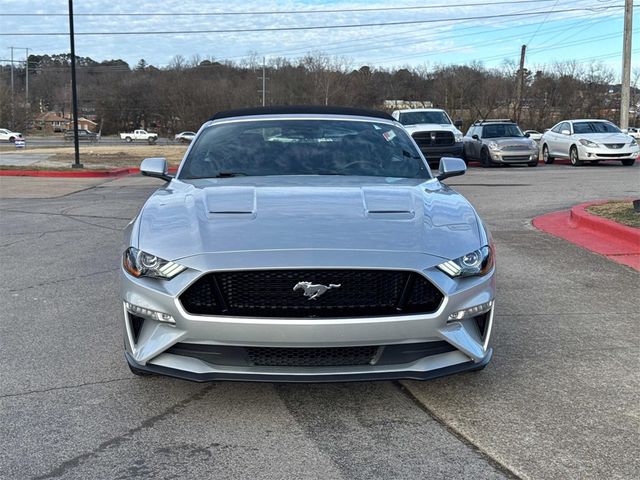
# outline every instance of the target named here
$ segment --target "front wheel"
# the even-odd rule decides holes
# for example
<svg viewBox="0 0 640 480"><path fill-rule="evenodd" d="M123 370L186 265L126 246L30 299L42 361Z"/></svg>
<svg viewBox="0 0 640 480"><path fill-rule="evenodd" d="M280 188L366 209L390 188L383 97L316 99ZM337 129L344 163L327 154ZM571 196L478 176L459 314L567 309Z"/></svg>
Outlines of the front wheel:
<svg viewBox="0 0 640 480"><path fill-rule="evenodd" d="M577 148L574 146L572 146L570 152L570 161L571 165L576 166L581 166L585 163L579 159Z"/></svg>
<svg viewBox="0 0 640 480"><path fill-rule="evenodd" d="M130 137L126 137L125 140L127 143L131 143L132 142L132 138Z"/></svg>
<svg viewBox="0 0 640 480"><path fill-rule="evenodd" d="M492 162L491 161L488 150L484 149L482 149L480 155L480 163L481 167L486 168L491 167Z"/></svg>
<svg viewBox="0 0 640 480"><path fill-rule="evenodd" d="M148 144L151 145L155 144L157 140L156 138L149 138L148 140Z"/></svg>
<svg viewBox="0 0 640 480"><path fill-rule="evenodd" d="M553 164L555 159L554 157L550 156L548 147L545 143L545 145L543 145L543 160L545 164Z"/></svg>
<svg viewBox="0 0 640 480"><path fill-rule="evenodd" d="M633 159L625 159L621 160L621 162L623 166L633 166L636 160L636 159L631 158Z"/></svg>

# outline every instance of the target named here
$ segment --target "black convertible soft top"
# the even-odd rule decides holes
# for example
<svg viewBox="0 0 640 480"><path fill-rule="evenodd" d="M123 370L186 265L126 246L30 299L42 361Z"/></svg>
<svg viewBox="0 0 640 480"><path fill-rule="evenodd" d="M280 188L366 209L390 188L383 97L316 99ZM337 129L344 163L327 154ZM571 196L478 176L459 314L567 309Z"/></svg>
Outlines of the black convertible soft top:
<svg viewBox="0 0 640 480"><path fill-rule="evenodd" d="M223 111L217 113L209 120L216 120L225 118L247 116L289 114L311 114L344 115L379 118L387 120L396 120L386 112L349 107L335 106L327 106L301 105L299 106L280 106L258 107L246 108Z"/></svg>

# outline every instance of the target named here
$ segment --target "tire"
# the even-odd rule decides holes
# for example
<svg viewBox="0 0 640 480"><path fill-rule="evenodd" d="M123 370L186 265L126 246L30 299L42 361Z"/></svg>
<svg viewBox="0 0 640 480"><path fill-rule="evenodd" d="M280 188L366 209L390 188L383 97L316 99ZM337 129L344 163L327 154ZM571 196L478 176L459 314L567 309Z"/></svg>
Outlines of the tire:
<svg viewBox="0 0 640 480"><path fill-rule="evenodd" d="M492 163L487 149L483 148L480 153L480 164L482 168L488 168L492 166Z"/></svg>
<svg viewBox="0 0 640 480"><path fill-rule="evenodd" d="M157 140L157 138L149 138L148 140L148 144L151 145L155 144Z"/></svg>
<svg viewBox="0 0 640 480"><path fill-rule="evenodd" d="M577 147L573 145L570 149L570 155L569 153L570 161L571 165L575 166L575 167L584 165L584 162L579 159Z"/></svg>
<svg viewBox="0 0 640 480"><path fill-rule="evenodd" d="M548 147L545 143L543 146L543 160L545 164L553 164L555 160L555 158L550 156L549 152Z"/></svg>
<svg viewBox="0 0 640 480"><path fill-rule="evenodd" d="M131 365L129 365L130 372L137 376L144 377L148 377L153 376L153 374L140 370L136 368Z"/></svg>
<svg viewBox="0 0 640 480"><path fill-rule="evenodd" d="M125 137L125 141L128 143L131 143L132 142L132 138L130 137Z"/></svg>
<svg viewBox="0 0 640 480"><path fill-rule="evenodd" d="M15 143L15 137L10 137L9 140L10 143Z"/></svg>
<svg viewBox="0 0 640 480"><path fill-rule="evenodd" d="M637 159L622 159L621 162L623 166L633 166L636 160Z"/></svg>

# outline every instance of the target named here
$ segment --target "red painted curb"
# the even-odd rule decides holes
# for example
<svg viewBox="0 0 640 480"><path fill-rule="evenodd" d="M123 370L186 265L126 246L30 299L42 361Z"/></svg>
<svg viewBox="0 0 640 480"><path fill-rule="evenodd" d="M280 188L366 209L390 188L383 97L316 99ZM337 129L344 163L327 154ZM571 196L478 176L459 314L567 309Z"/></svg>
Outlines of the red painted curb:
<svg viewBox="0 0 640 480"><path fill-rule="evenodd" d="M45 170L0 170L0 176L18 176L41 177L66 178L90 178L113 177L117 177L127 175L134 173L131 168L116 168L118 169L106 170L87 170L67 171Z"/></svg>
<svg viewBox="0 0 640 480"><path fill-rule="evenodd" d="M587 212L586 209L591 206L607 203L609 201L598 201L594 202L590 202L574 206L570 212L571 219L575 222L577 226L587 228L604 234L613 235L624 241L628 241L637 246L640 253L640 229L630 227L602 217Z"/></svg>
<svg viewBox="0 0 640 480"><path fill-rule="evenodd" d="M102 178L117 177L140 173L140 169L133 167L123 167L107 170L87 170L83 169L66 171L48 170L0 170L0 176L18 176L39 177L62 178ZM169 169L169 173L175 173L178 169L174 167Z"/></svg>
<svg viewBox="0 0 640 480"><path fill-rule="evenodd" d="M606 201L583 203L574 207L570 210L554 212L534 218L532 222L535 227L542 231L570 242L588 250L604 256L618 263L626 265L640 271L640 229L620 225L615 222L588 213L584 210L590 205L606 203Z"/></svg>

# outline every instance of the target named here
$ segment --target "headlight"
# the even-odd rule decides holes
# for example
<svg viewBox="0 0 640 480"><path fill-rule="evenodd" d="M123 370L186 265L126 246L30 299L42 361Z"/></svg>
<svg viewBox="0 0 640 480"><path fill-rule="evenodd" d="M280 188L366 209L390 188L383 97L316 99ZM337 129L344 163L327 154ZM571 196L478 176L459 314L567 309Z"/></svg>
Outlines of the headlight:
<svg viewBox="0 0 640 480"><path fill-rule="evenodd" d="M148 277L169 279L174 277L186 269L186 267L170 261L165 260L153 255L147 253L133 247L129 247L125 252L123 256L123 265L125 270L132 275L136 277L140 277L144 276Z"/></svg>
<svg viewBox="0 0 640 480"><path fill-rule="evenodd" d="M454 141L458 143L463 141L463 137L462 133L455 133L454 136Z"/></svg>
<svg viewBox="0 0 640 480"><path fill-rule="evenodd" d="M638 144L637 143L635 139L633 138L632 137L630 144L630 146L634 146Z"/></svg>
<svg viewBox="0 0 640 480"><path fill-rule="evenodd" d="M494 264L494 258L491 246L485 246L477 250L469 253L459 258L442 263L437 267L443 272L452 277L457 277L480 276L487 274L492 268Z"/></svg>
<svg viewBox="0 0 640 480"><path fill-rule="evenodd" d="M596 143L586 139L580 139L579 142L583 145L587 147L590 147L595 148L599 147L599 144Z"/></svg>
<svg viewBox="0 0 640 480"><path fill-rule="evenodd" d="M499 150L502 148L494 141L490 142L489 141L488 148L492 150Z"/></svg>

